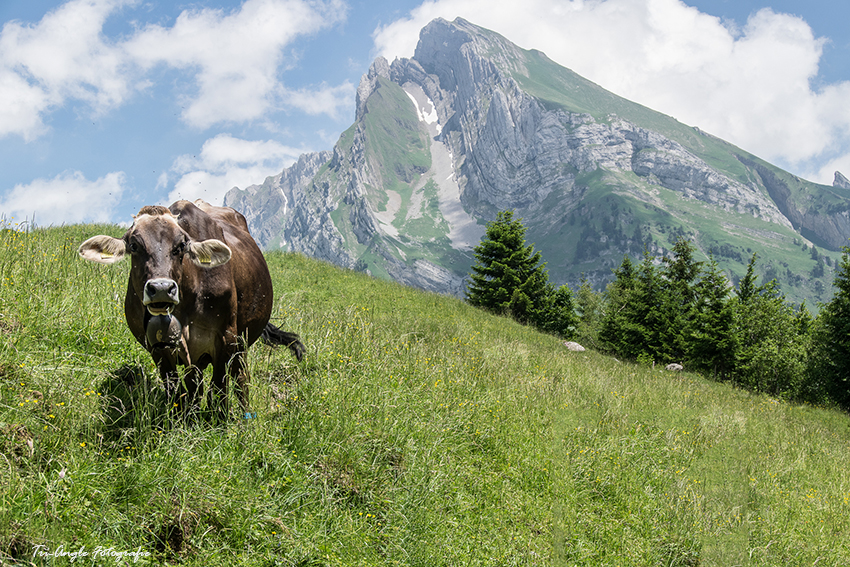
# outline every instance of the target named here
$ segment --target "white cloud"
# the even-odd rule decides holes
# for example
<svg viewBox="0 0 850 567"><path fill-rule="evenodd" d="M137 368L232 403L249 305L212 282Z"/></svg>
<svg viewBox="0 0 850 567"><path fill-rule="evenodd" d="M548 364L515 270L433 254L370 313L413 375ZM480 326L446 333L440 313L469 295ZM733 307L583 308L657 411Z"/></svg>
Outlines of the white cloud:
<svg viewBox="0 0 850 567"><path fill-rule="evenodd" d="M222 134L206 141L198 156L184 155L176 159L170 171L179 177L167 199L168 203L181 199L193 200L201 198L215 205L221 205L226 192L235 186L244 187L249 185L262 183L267 177L277 174L293 163L305 150L288 147L273 141L252 141L235 138L227 134Z"/></svg>
<svg viewBox="0 0 850 567"><path fill-rule="evenodd" d="M311 115L326 114L333 118L337 119L342 116L343 111L353 110L355 94L355 88L353 84L347 81L335 88L324 84L318 90L302 89L291 91L286 91L285 98L288 105L299 109Z"/></svg>
<svg viewBox="0 0 850 567"><path fill-rule="evenodd" d="M88 105L95 115L121 104L130 92L125 74L123 58L113 45L106 41L101 32L106 18L129 0L73 0L46 14L38 24L29 25L14 21L6 23L0 32L0 136L18 134L28 141L35 138L46 130L43 119L45 113L60 106L68 99L77 99Z"/></svg>
<svg viewBox="0 0 850 567"><path fill-rule="evenodd" d="M201 129L220 123L238 123L260 119L270 110L278 110L289 98L300 104L300 99L287 92L279 78L287 63L284 49L300 36L316 32L346 18L344 0L248 0L233 12L209 8L182 11L172 27L148 24L126 38L110 39L103 33L106 20L122 8L137 4L139 0L72 0L47 13L37 24L8 21L0 32L0 136L17 135L30 142L46 132L45 116L71 101L79 101L96 116L121 106L138 90L156 86L146 73L160 65L183 71L178 88L184 122ZM345 85L324 91L334 103L324 111L334 115L340 106L336 99L349 87Z"/></svg>
<svg viewBox="0 0 850 567"><path fill-rule="evenodd" d="M815 90L810 81L816 76L825 39L815 37L810 27L801 18L764 9L753 14L739 30L678 0L573 0L569 1L527 0L521 3L480 0L436 0L423 3L404 18L376 30L374 37L377 52L389 59L412 56L420 29L436 16L451 20L458 16L499 33L522 47L540 49L554 60L621 96L674 116L682 122L702 128L764 158L790 167L811 169L816 181L831 183L832 172L826 177L808 162L822 162L827 154L850 156L850 110L847 105L850 83L846 82Z"/></svg>
<svg viewBox="0 0 850 567"><path fill-rule="evenodd" d="M146 70L160 64L194 73L198 92L186 96L183 119L193 126L203 129L221 122L240 122L258 119L267 111L278 106L281 89L277 74L284 61L284 48L298 36L313 33L345 18L345 7L341 0L331 0L326 3L309 2L305 0L248 0L237 10L229 13L219 9L203 9L183 12L171 28L149 24L123 46L135 61Z"/></svg>
<svg viewBox="0 0 850 567"><path fill-rule="evenodd" d="M80 171L67 171L51 179L37 179L26 185L22 184L16 185L0 202L0 212L7 219L14 218L16 222L34 219L38 226L44 226L85 222L109 222L126 186L126 180L123 172L112 172L94 181L88 181Z"/></svg>
<svg viewBox="0 0 850 567"><path fill-rule="evenodd" d="M0 66L0 137L11 134L18 134L26 141L30 141L36 138L47 129L42 120L42 114L55 104L55 100L44 88L32 84L19 75L4 67Z"/></svg>

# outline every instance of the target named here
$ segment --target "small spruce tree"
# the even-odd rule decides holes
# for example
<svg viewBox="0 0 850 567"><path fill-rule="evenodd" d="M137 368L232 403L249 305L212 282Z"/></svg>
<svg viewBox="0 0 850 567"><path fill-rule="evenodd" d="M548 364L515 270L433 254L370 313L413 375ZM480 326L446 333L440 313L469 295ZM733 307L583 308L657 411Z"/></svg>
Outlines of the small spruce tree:
<svg viewBox="0 0 850 567"><path fill-rule="evenodd" d="M754 252L749 262L745 276L740 281L736 294L741 304L746 304L757 292L756 280L758 276L755 276L754 269L757 258L757 253Z"/></svg>
<svg viewBox="0 0 850 567"><path fill-rule="evenodd" d="M473 250L476 262L472 267L465 297L469 303L495 313L509 315L521 323L534 325L544 331L567 337L573 336L576 324L572 293L566 285L556 289L549 281L545 263L541 263L541 252L534 252L534 247L525 243L526 228L520 219L515 219L512 211L498 212L496 220L487 224L484 238Z"/></svg>
<svg viewBox="0 0 850 567"><path fill-rule="evenodd" d="M757 286L754 268L756 257L755 253L750 261L746 275L739 284L736 296L731 302L734 318L732 334L734 339L733 378L737 383L749 389L774 395L798 398L807 386L802 383L805 372L809 337L807 332L801 332L806 327L801 320L802 315L786 301L775 279Z"/></svg>
<svg viewBox="0 0 850 567"><path fill-rule="evenodd" d="M630 346L634 351L634 358L642 357L660 363L667 359L665 340L668 322L669 288L664 286L659 273L648 250L645 248L642 261L638 268L635 279L635 286L627 310L631 326Z"/></svg>
<svg viewBox="0 0 850 567"><path fill-rule="evenodd" d="M567 339L576 338L579 320L576 313L574 297L570 288L565 284L556 289L550 285L547 293L546 300L542 316L536 324L541 330Z"/></svg>
<svg viewBox="0 0 850 567"><path fill-rule="evenodd" d="M723 379L731 369L731 358L735 351L734 314L729 299L730 288L727 280L714 258L710 255L708 267L695 288L696 293L692 328L688 342L690 359L695 367L711 372L715 379Z"/></svg>
<svg viewBox="0 0 850 567"><path fill-rule="evenodd" d="M661 272L664 282L663 308L661 316L664 320L660 326L661 343L660 348L664 358L669 361L682 362L687 355L689 349L688 342L693 330L695 304L697 297L697 288L696 281L701 274L703 262L695 261L694 254L697 248L687 239L681 235L672 248L673 257L663 257L664 267Z"/></svg>
<svg viewBox="0 0 850 567"><path fill-rule="evenodd" d="M672 248L673 257L664 257L663 261L665 265L664 274L668 281L677 287L682 302L689 304L694 300L696 292L693 284L700 275L703 263L694 259L695 247L689 240L680 236Z"/></svg>
<svg viewBox="0 0 850 567"><path fill-rule="evenodd" d="M635 352L635 346L634 339L640 332L630 320L632 296L635 292L636 280L635 266L626 254L621 264L614 272L615 279L606 288L604 295L604 308L599 333L600 344L605 351L611 354L635 358L639 352Z"/></svg>
<svg viewBox="0 0 850 567"><path fill-rule="evenodd" d="M842 257L837 267L834 283L836 289L832 300L824 306L818 318L816 331L814 333L814 350L816 354L812 359L809 370L810 380L821 384L821 388L835 402L845 410L850 410L850 248L844 246Z"/></svg>
<svg viewBox="0 0 850 567"><path fill-rule="evenodd" d="M541 262L541 253L534 251L533 245L525 245L526 228L519 219L514 219L512 211L498 212L496 220L487 224L484 238L473 250L476 262L473 266L466 294L467 301L471 304L499 314L511 313L519 320L524 322L534 317L534 313L544 293L548 277Z"/></svg>
<svg viewBox="0 0 850 567"><path fill-rule="evenodd" d="M594 291L589 281L583 277L579 288L575 295L576 307L578 314L578 320L576 326L577 341L597 348L603 312L603 299L601 294Z"/></svg>

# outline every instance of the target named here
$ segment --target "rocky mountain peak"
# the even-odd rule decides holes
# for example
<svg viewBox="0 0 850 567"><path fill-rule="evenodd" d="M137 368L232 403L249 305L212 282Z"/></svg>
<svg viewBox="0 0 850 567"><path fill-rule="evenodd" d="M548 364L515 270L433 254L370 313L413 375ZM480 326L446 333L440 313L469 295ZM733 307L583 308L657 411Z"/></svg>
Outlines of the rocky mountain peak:
<svg viewBox="0 0 850 567"><path fill-rule="evenodd" d="M444 89L455 90L459 86L454 80L458 71L464 71L468 79L479 82L484 81L495 73L497 67L512 72L522 70L522 50L499 34L477 26L461 18L457 18L451 22L438 17L422 29L414 57L428 73L436 74L440 79Z"/></svg>
<svg viewBox="0 0 850 567"><path fill-rule="evenodd" d="M665 253L679 236L689 236L703 255L714 253L732 278L743 273L754 249L774 273L800 250L799 238L835 251L850 237L850 207L844 196L850 182L837 172L834 190L803 181L717 138L617 96L549 60L542 52L523 50L497 34L459 18L451 22L437 18L422 29L413 59L375 59L357 88L355 124L342 134L332 153L313 154L260 186L229 192L226 202L244 211L262 246L280 245L345 266L429 290L460 295L472 260L471 251L498 210L512 209L527 225L529 239L544 253L552 281L576 285L582 275L601 287L626 253L637 258L646 247L654 254ZM801 298L821 288L796 274L791 280Z"/></svg>
<svg viewBox="0 0 850 567"><path fill-rule="evenodd" d="M362 119L362 115L365 111L366 102L376 88L378 77L390 78L390 65L384 57L378 57L371 65L367 74L363 75L356 91L356 114L355 121L358 122Z"/></svg>
<svg viewBox="0 0 850 567"><path fill-rule="evenodd" d="M846 177L840 172L836 170L834 177L833 186L836 187L850 190L850 180Z"/></svg>

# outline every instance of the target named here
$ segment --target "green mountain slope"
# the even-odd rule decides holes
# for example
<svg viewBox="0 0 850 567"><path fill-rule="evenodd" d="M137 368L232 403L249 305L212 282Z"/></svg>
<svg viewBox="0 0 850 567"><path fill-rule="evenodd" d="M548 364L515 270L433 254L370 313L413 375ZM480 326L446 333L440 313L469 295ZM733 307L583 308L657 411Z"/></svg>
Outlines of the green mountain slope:
<svg viewBox="0 0 850 567"><path fill-rule="evenodd" d="M597 122L605 122L617 117L676 141L713 166L730 175L741 183L760 182L741 160L753 161L766 168L784 182L794 187L795 202L823 191L825 202L850 199L850 191L817 184L800 179L720 139L693 127L685 125L673 118L618 96L550 60L545 54L539 51L524 51L523 67L528 73L513 72L512 76L528 93L545 103L573 112L590 114Z"/></svg>

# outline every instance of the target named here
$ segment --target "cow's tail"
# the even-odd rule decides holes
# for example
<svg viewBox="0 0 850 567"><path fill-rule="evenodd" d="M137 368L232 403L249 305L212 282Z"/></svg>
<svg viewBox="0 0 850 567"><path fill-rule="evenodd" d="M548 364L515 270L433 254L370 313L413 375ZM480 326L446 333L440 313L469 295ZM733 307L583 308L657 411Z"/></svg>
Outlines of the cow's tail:
<svg viewBox="0 0 850 567"><path fill-rule="evenodd" d="M274 346L287 346L294 354L298 361L302 360L306 350L298 335L294 333L284 331L273 325L268 323L262 333L261 338L266 344Z"/></svg>

